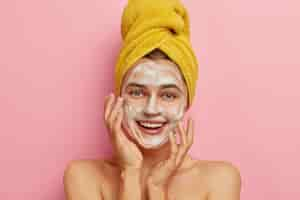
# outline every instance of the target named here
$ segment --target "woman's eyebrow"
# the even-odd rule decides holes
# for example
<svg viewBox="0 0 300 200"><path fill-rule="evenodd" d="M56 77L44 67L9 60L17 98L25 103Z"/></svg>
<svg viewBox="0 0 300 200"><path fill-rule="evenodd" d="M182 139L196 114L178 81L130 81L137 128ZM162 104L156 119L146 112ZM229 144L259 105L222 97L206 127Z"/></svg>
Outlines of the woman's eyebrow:
<svg viewBox="0 0 300 200"><path fill-rule="evenodd" d="M161 85L160 88L163 89L170 88L174 88L178 90L183 93L182 89L177 86L178 85L172 84L164 84L166 85Z"/></svg>
<svg viewBox="0 0 300 200"><path fill-rule="evenodd" d="M129 82L131 83L128 83L127 87L139 87L146 88L146 86L145 85L133 82Z"/></svg>
<svg viewBox="0 0 300 200"><path fill-rule="evenodd" d="M182 93L184 93L182 89L180 88L175 84L163 84L165 85L161 85L160 88L161 89L174 88L181 92ZM139 83L134 82L130 82L130 84L129 82L126 88L131 87L136 87L147 88L147 86Z"/></svg>

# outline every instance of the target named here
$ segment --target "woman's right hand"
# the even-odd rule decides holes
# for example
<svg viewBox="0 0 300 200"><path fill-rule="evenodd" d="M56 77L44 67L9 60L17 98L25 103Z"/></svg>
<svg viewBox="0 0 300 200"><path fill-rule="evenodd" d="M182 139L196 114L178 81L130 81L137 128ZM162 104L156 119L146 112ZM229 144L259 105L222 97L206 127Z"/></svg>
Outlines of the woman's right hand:
<svg viewBox="0 0 300 200"><path fill-rule="evenodd" d="M123 130L122 125L122 121L124 116L124 112L123 105L124 100L121 96L116 98L113 93L105 98L104 112L104 116L105 124L109 132L109 135L119 163L123 169L134 168L141 169L143 157L142 154L136 145L128 139Z"/></svg>

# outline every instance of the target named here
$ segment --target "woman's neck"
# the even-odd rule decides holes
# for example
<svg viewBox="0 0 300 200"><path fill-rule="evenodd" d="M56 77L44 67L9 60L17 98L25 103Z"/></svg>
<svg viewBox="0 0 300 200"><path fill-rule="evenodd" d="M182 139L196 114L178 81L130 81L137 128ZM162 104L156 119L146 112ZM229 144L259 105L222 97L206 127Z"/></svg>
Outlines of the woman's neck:
<svg viewBox="0 0 300 200"><path fill-rule="evenodd" d="M169 158L171 151L171 149L169 143L167 143L157 149L140 149L143 155L143 164L142 169L147 169L151 168L158 163Z"/></svg>

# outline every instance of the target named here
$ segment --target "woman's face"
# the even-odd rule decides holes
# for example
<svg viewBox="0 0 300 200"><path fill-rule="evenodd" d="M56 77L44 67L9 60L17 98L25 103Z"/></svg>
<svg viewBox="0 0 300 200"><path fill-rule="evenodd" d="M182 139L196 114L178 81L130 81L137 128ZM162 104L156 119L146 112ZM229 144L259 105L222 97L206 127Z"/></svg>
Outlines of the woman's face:
<svg viewBox="0 0 300 200"><path fill-rule="evenodd" d="M164 144L168 141L168 135L170 131L173 131L178 121L181 120L185 112L187 104L187 89L179 70L175 64L165 59L157 59L153 60L148 58L142 58L135 66L130 69L126 75L122 85L121 94L125 101L124 108L125 113L123 123L122 124L130 138L139 145L144 148L157 148Z"/></svg>

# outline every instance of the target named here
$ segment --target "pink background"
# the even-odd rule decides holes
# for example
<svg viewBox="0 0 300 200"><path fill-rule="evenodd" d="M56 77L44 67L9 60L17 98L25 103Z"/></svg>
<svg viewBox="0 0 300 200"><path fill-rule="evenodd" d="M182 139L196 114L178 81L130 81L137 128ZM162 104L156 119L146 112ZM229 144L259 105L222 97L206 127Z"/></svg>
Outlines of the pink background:
<svg viewBox="0 0 300 200"><path fill-rule="evenodd" d="M59 0L36 1L30 0L2 0L0 4L0 113L0 170L0 199L11 200L21 199L44 200L64 200L62 180L63 171L67 162L73 159L99 158L109 155L111 148L102 120L103 104L103 97L112 90L113 70L115 59L120 46L120 24L122 8L127 1L113 0L108 1L94 0L79 1ZM232 161L240 170L243 182L241 200L259 200L299 199L300 159L300 90L299 86L300 62L300 21L299 2L295 0L276 1L266 0L239 1L235 0L219 1L186 0L184 2L190 13L192 32L192 42L200 64L200 69L197 94L192 113L197 122L195 142L190 153L200 159Z"/></svg>

